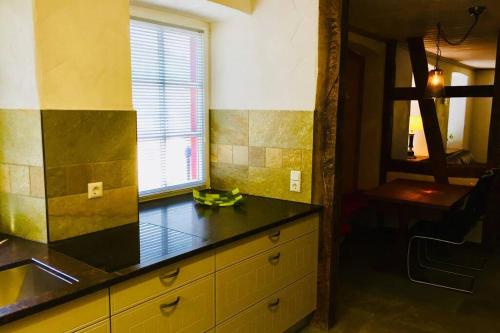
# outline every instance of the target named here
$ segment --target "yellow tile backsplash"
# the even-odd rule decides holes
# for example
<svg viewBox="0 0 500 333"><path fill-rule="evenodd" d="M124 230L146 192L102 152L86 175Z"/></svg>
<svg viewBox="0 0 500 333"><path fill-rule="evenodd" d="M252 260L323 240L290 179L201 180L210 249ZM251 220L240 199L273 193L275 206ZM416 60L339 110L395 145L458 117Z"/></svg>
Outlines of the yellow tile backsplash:
<svg viewBox="0 0 500 333"><path fill-rule="evenodd" d="M16 236L34 241L46 243L47 241L46 212L45 199L9 193L0 193L0 232L16 235Z"/></svg>
<svg viewBox="0 0 500 333"><path fill-rule="evenodd" d="M29 166L13 165L9 165L9 173L11 188L11 193L29 196L30 194L30 183Z"/></svg>
<svg viewBox="0 0 500 333"><path fill-rule="evenodd" d="M49 240L54 241L138 221L136 142L136 113L131 111L42 110L45 157L45 171L47 186L47 200ZM104 197L91 200L87 199L88 185L92 182L103 182Z"/></svg>
<svg viewBox="0 0 500 333"><path fill-rule="evenodd" d="M211 145L210 160L211 187L221 189L231 189L237 186L244 193L303 202L310 202L311 198L312 142L313 130L313 112L305 111L269 111L225 110L210 110ZM289 192L289 179L291 170L298 170L302 172L302 192Z"/></svg>
<svg viewBox="0 0 500 333"><path fill-rule="evenodd" d="M248 146L233 146L233 164L240 165L248 165Z"/></svg>
<svg viewBox="0 0 500 333"><path fill-rule="evenodd" d="M282 149L278 148L266 148L266 159L265 166L268 168L282 168L283 164L283 156Z"/></svg>
<svg viewBox="0 0 500 333"><path fill-rule="evenodd" d="M138 221L136 144L136 117L134 111L28 110L0 110L0 232L11 234L45 243ZM87 199L88 183L103 181L104 189L104 197L91 200Z"/></svg>
<svg viewBox="0 0 500 333"><path fill-rule="evenodd" d="M249 166L256 167L265 167L266 163L266 148L262 147L249 147Z"/></svg>
<svg viewBox="0 0 500 333"><path fill-rule="evenodd" d="M302 150L298 149L283 149L282 152L282 158L283 168L291 169L296 170L301 170L302 168Z"/></svg>
<svg viewBox="0 0 500 333"><path fill-rule="evenodd" d="M243 111L219 110L210 112L210 128L211 142L219 144L238 145L248 145L249 136L248 132L249 128L248 124L249 120L249 111Z"/></svg>
<svg viewBox="0 0 500 333"><path fill-rule="evenodd" d="M248 132L249 138L249 145L254 146L280 148L307 149L312 149L313 129L313 112L307 111L249 111L249 128Z"/></svg>
<svg viewBox="0 0 500 333"><path fill-rule="evenodd" d="M132 222L138 221L137 198L137 186L129 186L120 188L108 190L104 190L103 199L88 200L87 194L80 194L57 197L48 199L48 205L50 241L55 241L88 233L115 227Z"/></svg>
<svg viewBox="0 0 500 333"><path fill-rule="evenodd" d="M29 168L30 182L30 196L35 197L41 198L45 198L45 191L44 174L43 169L42 167L34 166L30 166Z"/></svg>
<svg viewBox="0 0 500 333"><path fill-rule="evenodd" d="M219 144L217 146L217 162L222 163L229 163L229 164L233 163L233 145Z"/></svg>
<svg viewBox="0 0 500 333"><path fill-rule="evenodd" d="M1 109L0 114L0 232L14 235L39 242L47 242L45 194L43 175L43 150L42 143L41 114L39 110Z"/></svg>
<svg viewBox="0 0 500 333"><path fill-rule="evenodd" d="M43 166L43 155L41 121L41 115L39 110L20 110L0 109L0 163L29 166Z"/></svg>

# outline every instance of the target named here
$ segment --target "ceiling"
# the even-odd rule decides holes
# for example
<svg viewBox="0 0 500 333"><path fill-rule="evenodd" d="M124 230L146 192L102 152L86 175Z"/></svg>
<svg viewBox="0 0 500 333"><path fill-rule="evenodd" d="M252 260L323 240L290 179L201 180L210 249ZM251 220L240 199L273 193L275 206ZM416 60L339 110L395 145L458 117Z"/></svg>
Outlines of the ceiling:
<svg viewBox="0 0 500 333"><path fill-rule="evenodd" d="M471 0L350 0L350 12L349 23L354 31L360 31L384 39L395 39L402 41L409 37L423 36L427 51L434 53L436 49L435 42L437 31L436 24L440 21L449 39L455 40L463 36L474 20L468 13L468 8L475 5L482 5L487 7L486 11L482 14L479 23L465 43L459 46L450 46L442 41L441 45L442 56L451 59L458 61L470 66L480 68L495 68L497 36L500 30L500 0L481 0L480 2Z"/></svg>

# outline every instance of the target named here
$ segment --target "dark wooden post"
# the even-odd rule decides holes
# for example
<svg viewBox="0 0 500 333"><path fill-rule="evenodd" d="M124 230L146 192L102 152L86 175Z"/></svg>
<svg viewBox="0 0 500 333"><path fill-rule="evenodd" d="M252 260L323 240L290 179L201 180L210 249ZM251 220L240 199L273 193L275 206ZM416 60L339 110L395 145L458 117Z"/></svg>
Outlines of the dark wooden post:
<svg viewBox="0 0 500 333"><path fill-rule="evenodd" d="M424 98L424 93L426 88L428 75L428 63L424 43L422 37L408 38L408 43L412 67L415 80L415 85L419 92L419 98L418 100L426 139L429 152L430 161L432 165L434 178L437 183L448 183L446 155L440 129L434 101L432 99Z"/></svg>
<svg viewBox="0 0 500 333"><path fill-rule="evenodd" d="M397 43L394 39L386 43L385 67L384 90L382 118L382 129L381 152L379 182L381 184L385 183L387 179L387 171L392 158L391 152L392 148L393 113L394 106L393 93L395 87L396 69L396 55Z"/></svg>
<svg viewBox="0 0 500 333"><path fill-rule="evenodd" d="M500 167L500 31L497 40L497 46L496 63L495 72L494 93L492 103L492 108L489 132L488 159L488 165L491 167Z"/></svg>
<svg viewBox="0 0 500 333"><path fill-rule="evenodd" d="M347 42L347 30L346 25L348 5L348 0L319 0L318 66L317 91L314 121L313 163L312 196L312 202L323 206L320 223L318 282L318 302L314 320L316 325L324 329L331 327L334 323L337 296L338 276L338 252L339 244L338 233L339 199L337 195L339 187L335 159L338 154L337 136L339 99L342 78L340 61L348 48L341 47L341 42Z"/></svg>

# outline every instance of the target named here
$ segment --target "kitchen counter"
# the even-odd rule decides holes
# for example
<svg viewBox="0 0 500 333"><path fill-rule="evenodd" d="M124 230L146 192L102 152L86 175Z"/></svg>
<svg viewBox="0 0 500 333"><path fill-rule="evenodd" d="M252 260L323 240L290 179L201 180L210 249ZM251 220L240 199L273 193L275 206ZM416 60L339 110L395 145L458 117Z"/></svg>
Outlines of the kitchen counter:
<svg viewBox="0 0 500 333"><path fill-rule="evenodd" d="M33 258L78 279L78 282L56 290L31 295L13 304L0 308L0 325L91 293L128 279L195 255L287 223L317 212L321 209L319 206L253 196L245 196L245 200L238 206L215 208L198 205L193 202L191 194L140 204L139 222L57 242L49 246L0 234L0 239L9 238L8 242L0 246L0 270L13 266L20 262Z"/></svg>

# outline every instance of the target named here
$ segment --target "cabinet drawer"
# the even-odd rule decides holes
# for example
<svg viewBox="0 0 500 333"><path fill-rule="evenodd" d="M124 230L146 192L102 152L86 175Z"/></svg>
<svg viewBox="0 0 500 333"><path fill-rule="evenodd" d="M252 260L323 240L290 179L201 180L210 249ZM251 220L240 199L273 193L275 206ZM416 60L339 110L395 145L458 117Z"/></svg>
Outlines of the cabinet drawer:
<svg viewBox="0 0 500 333"><path fill-rule="evenodd" d="M285 331L293 325L311 313L316 308L316 274L312 273L291 285L283 289L255 305L233 318L216 327L216 333L269 333L273 332L280 333Z"/></svg>
<svg viewBox="0 0 500 333"><path fill-rule="evenodd" d="M214 272L214 259L213 252L209 252L168 266L155 271L121 283L110 288L111 313L116 314L126 309L139 304L147 300L184 285L190 282Z"/></svg>
<svg viewBox="0 0 500 333"><path fill-rule="evenodd" d="M83 329L76 332L74 333L110 333L110 321L111 320L107 319L98 323Z"/></svg>
<svg viewBox="0 0 500 333"><path fill-rule="evenodd" d="M109 307L108 290L106 289L70 302L41 312L37 314L4 326L0 326L0 333L14 332L19 333L48 332L54 333L67 332L73 332L105 319L109 317Z"/></svg>
<svg viewBox="0 0 500 333"><path fill-rule="evenodd" d="M289 242L281 245L263 253L222 270L216 272L216 322L220 323L277 291L304 276L316 270L317 262L317 233L316 231Z"/></svg>
<svg viewBox="0 0 500 333"><path fill-rule="evenodd" d="M217 250L216 255L216 270L218 270L272 248L281 244L299 237L314 230L318 229L319 216L316 214L278 228L270 230L255 236L244 239L235 243L230 244Z"/></svg>
<svg viewBox="0 0 500 333"><path fill-rule="evenodd" d="M153 299L111 317L112 333L143 333L156 332L169 333L178 332L183 333L194 332L198 333L207 331L214 327L214 279L213 274L209 276L191 283L185 286Z"/></svg>

